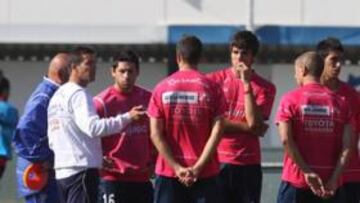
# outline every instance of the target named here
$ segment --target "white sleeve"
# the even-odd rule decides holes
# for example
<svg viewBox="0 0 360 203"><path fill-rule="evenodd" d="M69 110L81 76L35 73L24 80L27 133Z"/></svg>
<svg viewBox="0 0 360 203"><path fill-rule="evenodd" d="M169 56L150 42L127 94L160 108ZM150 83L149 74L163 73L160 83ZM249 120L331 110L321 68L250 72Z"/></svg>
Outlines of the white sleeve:
<svg viewBox="0 0 360 203"><path fill-rule="evenodd" d="M131 122L129 113L121 114L114 117L104 118L100 118L97 114L93 102L92 97L84 91L77 91L72 95L69 106L73 110L75 122L80 129L82 131L86 134L91 137L100 137L114 134L120 132L125 126Z"/></svg>

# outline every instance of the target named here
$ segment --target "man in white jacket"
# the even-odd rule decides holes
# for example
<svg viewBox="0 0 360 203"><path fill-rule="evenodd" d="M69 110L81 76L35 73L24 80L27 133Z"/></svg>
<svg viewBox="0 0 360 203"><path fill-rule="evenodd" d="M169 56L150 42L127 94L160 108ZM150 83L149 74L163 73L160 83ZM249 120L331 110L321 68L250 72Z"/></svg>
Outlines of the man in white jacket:
<svg viewBox="0 0 360 203"><path fill-rule="evenodd" d="M139 119L141 114L146 113L139 107L135 107L125 114L120 114L114 117L100 119L95 110L92 100L93 96L86 90L87 85L91 82L95 80L96 65L96 57L95 53L92 49L84 47L79 47L70 53L71 61L71 72L69 82L59 88L50 101L48 109L48 136L50 148L54 151L55 157L54 165L55 173L59 189L59 193L61 203L89 203L96 202L98 186L98 170L102 165L102 154L100 137L115 134L119 132L129 123L133 120Z"/></svg>

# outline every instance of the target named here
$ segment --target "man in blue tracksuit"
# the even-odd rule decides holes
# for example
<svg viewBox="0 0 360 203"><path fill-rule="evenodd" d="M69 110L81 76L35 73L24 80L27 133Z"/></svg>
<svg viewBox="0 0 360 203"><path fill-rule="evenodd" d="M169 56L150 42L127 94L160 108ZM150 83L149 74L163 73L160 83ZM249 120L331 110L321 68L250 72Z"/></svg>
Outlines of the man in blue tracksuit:
<svg viewBox="0 0 360 203"><path fill-rule="evenodd" d="M0 178L1 178L5 170L6 165L7 161L11 159L11 139L17 123L18 119L18 112L16 108L7 102L9 96L10 88L10 84L9 80L2 75L2 72L0 72Z"/></svg>
<svg viewBox="0 0 360 203"><path fill-rule="evenodd" d="M59 202L54 174L54 170L52 169L54 158L53 152L49 149L47 137L47 109L50 99L61 84L65 83L68 80L70 67L70 59L68 54L64 53L58 53L51 61L49 66L48 73L37 87L28 100L25 106L24 112L18 124L14 135L13 142L18 158L16 167L18 195L25 198L26 203L55 203ZM25 169L32 163L40 164L43 167L48 170L49 178L47 184L39 191L33 190L29 188L24 184L23 179Z"/></svg>

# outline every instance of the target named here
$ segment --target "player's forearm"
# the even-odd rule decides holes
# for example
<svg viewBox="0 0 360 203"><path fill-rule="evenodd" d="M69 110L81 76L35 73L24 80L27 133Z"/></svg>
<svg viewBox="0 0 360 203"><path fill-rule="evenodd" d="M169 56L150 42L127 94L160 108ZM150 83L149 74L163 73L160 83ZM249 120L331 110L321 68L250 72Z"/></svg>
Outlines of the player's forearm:
<svg viewBox="0 0 360 203"><path fill-rule="evenodd" d="M224 119L224 132L227 133L238 133L245 132L250 133L251 131L250 127L249 126L246 122L240 121L236 121L232 120Z"/></svg>
<svg viewBox="0 0 360 203"><path fill-rule="evenodd" d="M163 125L162 120L154 119L155 118L150 118L150 128L151 134L150 132L150 137L154 145L158 152L168 163L175 171L180 165L175 159L171 150L167 142L164 138L163 134Z"/></svg>
<svg viewBox="0 0 360 203"><path fill-rule="evenodd" d="M338 179L341 174L346 166L350 157L350 155L352 152L352 142L353 142L355 138L355 134L353 134L353 132L350 126L351 125L347 125L344 130L343 141L343 145L342 150L337 161L336 165L331 177L334 181Z"/></svg>
<svg viewBox="0 0 360 203"><path fill-rule="evenodd" d="M335 180L334 181L338 180L338 179L342 173L347 163L350 156L351 151L349 147L348 149L343 149L340 155L335 168L331 176L331 179Z"/></svg>
<svg viewBox="0 0 360 203"><path fill-rule="evenodd" d="M263 119L260 111L255 101L255 97L254 97L252 88L250 84L244 84L244 101L245 113L246 121L250 129L256 128L257 126L263 122Z"/></svg>
<svg viewBox="0 0 360 203"><path fill-rule="evenodd" d="M100 137L104 136L111 135L118 133L128 125L131 121L130 115L129 113L119 114L117 116L105 118L99 118L94 107L92 98L87 94L83 91L79 91L73 95L71 104L72 106L75 122L82 132L83 132L90 137Z"/></svg>
<svg viewBox="0 0 360 203"><path fill-rule="evenodd" d="M279 135L280 133L282 143L287 153L290 157L298 166L304 173L308 173L312 172L312 171L308 165L306 163L302 157L294 140L292 135L291 128L290 124L285 122L280 122L279 125Z"/></svg>
<svg viewBox="0 0 360 203"><path fill-rule="evenodd" d="M152 133L151 135L151 139L154 145L158 151L159 153L168 163L174 170L178 167L179 167L179 164L175 159L170 148L167 143L162 137L162 135Z"/></svg>
<svg viewBox="0 0 360 203"><path fill-rule="evenodd" d="M255 128L250 128L248 124L245 122L241 121L237 121L225 119L224 124L224 132L225 134L232 133L243 133L250 134L256 136L263 137L267 130L268 129L268 125L265 123L261 123Z"/></svg>
<svg viewBox="0 0 360 203"><path fill-rule="evenodd" d="M222 133L223 133L224 119L222 118L218 118L214 123L210 136L199 158L193 167L194 168L200 172L208 162L212 159L218 145L220 141Z"/></svg>
<svg viewBox="0 0 360 203"><path fill-rule="evenodd" d="M302 157L298 150L296 145L288 143L289 144L285 144L285 149L291 158L298 166L304 173L308 173L312 172L311 168L308 166Z"/></svg>
<svg viewBox="0 0 360 203"><path fill-rule="evenodd" d="M86 118L82 118L82 120L81 121L77 120L76 121L80 129L82 129L88 136L93 137L101 137L115 134L121 132L131 121L130 115L127 113L123 114L120 114L114 117L104 118L100 118L96 115L94 116L90 116Z"/></svg>

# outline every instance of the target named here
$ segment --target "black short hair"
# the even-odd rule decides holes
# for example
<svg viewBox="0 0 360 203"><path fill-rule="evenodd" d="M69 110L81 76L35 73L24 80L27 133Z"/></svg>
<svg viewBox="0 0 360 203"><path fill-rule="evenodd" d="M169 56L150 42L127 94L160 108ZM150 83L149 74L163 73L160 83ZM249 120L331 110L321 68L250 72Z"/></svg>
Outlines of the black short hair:
<svg viewBox="0 0 360 203"><path fill-rule="evenodd" d="M240 31L235 33L232 38L230 42L230 50L232 47L236 47L240 49L249 50L252 52L253 56L257 56L256 55L258 52L260 44L258 39L255 34L254 34L250 31L244 30L246 31Z"/></svg>
<svg viewBox="0 0 360 203"><path fill-rule="evenodd" d="M329 53L333 51L337 51L343 53L344 53L344 49L342 44L341 44L340 40L334 37L329 37L321 41L317 44L316 51L324 60L328 55Z"/></svg>
<svg viewBox="0 0 360 203"><path fill-rule="evenodd" d="M70 58L71 64L79 65L83 60L83 55L90 54L96 54L96 53L93 48L82 46L78 46L80 47L77 47L73 50L70 53Z"/></svg>
<svg viewBox="0 0 360 203"><path fill-rule="evenodd" d="M202 53L202 43L200 40L200 39L193 35L184 35L177 44L176 49L176 53L180 55L184 61L192 65L197 65L200 61Z"/></svg>
<svg viewBox="0 0 360 203"><path fill-rule="evenodd" d="M124 51L120 51L120 52L114 59L112 66L113 69L117 69L115 68L117 67L119 62L129 62L135 64L136 69L139 70L139 58L137 54L134 51L130 50L122 50Z"/></svg>
<svg viewBox="0 0 360 203"><path fill-rule="evenodd" d="M0 95L6 94L9 93L10 89L10 82L6 77L2 76L0 79Z"/></svg>

